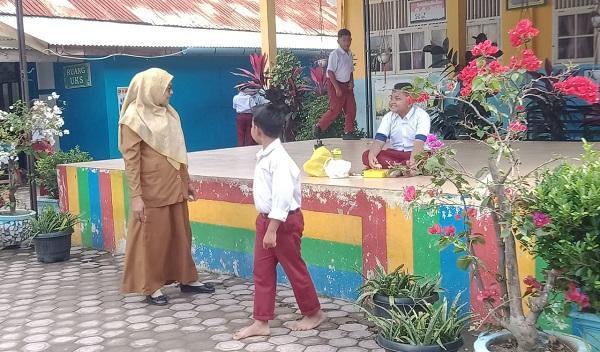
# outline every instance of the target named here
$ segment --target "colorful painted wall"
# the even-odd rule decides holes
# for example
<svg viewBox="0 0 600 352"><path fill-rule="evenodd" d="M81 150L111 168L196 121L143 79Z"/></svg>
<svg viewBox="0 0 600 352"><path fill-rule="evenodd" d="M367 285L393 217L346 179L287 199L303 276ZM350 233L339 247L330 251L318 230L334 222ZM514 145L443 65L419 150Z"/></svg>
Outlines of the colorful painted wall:
<svg viewBox="0 0 600 352"><path fill-rule="evenodd" d="M457 256L451 248L441 251L434 246L435 236L428 235L427 230L434 222L443 226L454 225L460 232L463 222L455 218L463 211L455 207L442 207L437 213L421 210L406 213L401 209L402 196L400 191L380 190L365 190L357 188L303 184L303 211L305 218L305 229L302 244L303 255L319 292L330 296L354 299L357 295L355 290L362 282L362 275L368 275L375 267L378 259L389 271L402 263L408 271L425 276L442 275L442 285L447 291L444 295L452 298L460 292L463 303L467 303L476 312L484 313L485 309L478 297L479 291L470 283L469 272L460 271L455 264ZM199 178L194 181L199 200L188 204L193 235L193 257L198 266L205 269L233 274L246 278L252 278L254 238L254 225L257 214L253 204L251 180ZM123 171L71 166L59 166L61 208L81 215L84 224L73 235L73 243L124 253L128 213L128 193ZM490 267L494 268L497 248L488 219L473 219L474 230L485 235L487 245L478 254ZM520 277L539 274L542 265L525 252L519 252ZM284 273L279 271L279 282L287 283ZM493 277L489 274L485 281L491 285Z"/></svg>

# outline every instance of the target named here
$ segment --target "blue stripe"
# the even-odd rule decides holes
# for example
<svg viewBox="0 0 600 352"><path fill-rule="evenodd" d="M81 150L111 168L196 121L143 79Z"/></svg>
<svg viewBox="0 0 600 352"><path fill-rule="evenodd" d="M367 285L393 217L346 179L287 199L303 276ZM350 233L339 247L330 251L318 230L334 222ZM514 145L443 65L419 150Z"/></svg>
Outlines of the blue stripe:
<svg viewBox="0 0 600 352"><path fill-rule="evenodd" d="M450 302L455 298L458 293L461 293L459 304L467 303L463 311L468 311L470 307L469 305L470 299L470 289L469 270L463 271L458 268L456 260L465 253L454 253L454 246L450 246L440 252L440 256L442 280L442 287L448 291L443 294ZM455 219L454 216L457 214L461 215L463 208L456 206L440 206L440 224L443 228L447 226L453 225L456 229L457 234L465 229L464 221Z"/></svg>
<svg viewBox="0 0 600 352"><path fill-rule="evenodd" d="M91 225L92 242L92 246L99 249L103 248L102 217L100 191L100 187L98 169L88 169L88 181L90 204L90 215Z"/></svg>
<svg viewBox="0 0 600 352"><path fill-rule="evenodd" d="M229 274L234 274L240 277L248 279L252 279L253 263L253 256L245 253L222 250L222 249L192 244L192 256L196 264L203 268ZM308 268L316 289L318 293L341 298L356 299L358 295L354 291L358 286L362 284L362 277L360 274L313 266L309 266ZM289 285L289 281L285 275L280 265L277 266L278 276L278 283Z"/></svg>
<svg viewBox="0 0 600 352"><path fill-rule="evenodd" d="M388 138L388 137L382 133L376 133L375 138L375 140L380 140L378 141L386 142Z"/></svg>
<svg viewBox="0 0 600 352"><path fill-rule="evenodd" d="M426 141L427 137L425 135L421 134L417 134L415 137L415 139L422 140L422 141Z"/></svg>

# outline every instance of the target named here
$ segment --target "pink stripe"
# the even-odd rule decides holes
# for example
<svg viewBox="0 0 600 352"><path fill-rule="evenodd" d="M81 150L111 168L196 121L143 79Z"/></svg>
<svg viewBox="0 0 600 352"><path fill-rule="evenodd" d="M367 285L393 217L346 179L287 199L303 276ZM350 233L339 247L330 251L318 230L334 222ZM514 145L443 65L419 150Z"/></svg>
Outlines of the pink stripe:
<svg viewBox="0 0 600 352"><path fill-rule="evenodd" d="M113 217L112 196L110 172L108 171L100 171L99 174L102 221L102 232L104 247L104 249L112 251L116 250L115 242L114 221Z"/></svg>
<svg viewBox="0 0 600 352"><path fill-rule="evenodd" d="M59 193L59 203L61 211L69 211L68 192L67 173L66 166L57 166L58 171Z"/></svg>

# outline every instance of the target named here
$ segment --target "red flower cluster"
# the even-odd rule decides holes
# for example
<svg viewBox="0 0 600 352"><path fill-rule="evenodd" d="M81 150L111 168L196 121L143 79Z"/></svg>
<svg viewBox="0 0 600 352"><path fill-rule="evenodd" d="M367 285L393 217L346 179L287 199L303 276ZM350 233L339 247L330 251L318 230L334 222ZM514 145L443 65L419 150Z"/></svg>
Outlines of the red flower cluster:
<svg viewBox="0 0 600 352"><path fill-rule="evenodd" d="M569 288L569 292L565 293L564 296L566 299L574 302L581 306L582 308L586 308L590 307L589 297L578 290L574 283L571 282L568 284Z"/></svg>
<svg viewBox="0 0 600 352"><path fill-rule="evenodd" d="M479 301L490 300L494 301L494 297L499 297L499 293L496 286L494 285L493 285L488 288L484 290L479 292L477 296L477 300Z"/></svg>
<svg viewBox="0 0 600 352"><path fill-rule="evenodd" d="M426 101L430 99L430 96L426 93L423 91L419 94L421 95L417 98L414 98L410 95L408 96L407 101L410 104L414 103L418 103Z"/></svg>
<svg viewBox="0 0 600 352"><path fill-rule="evenodd" d="M535 28L533 26L531 21L527 19L522 19L516 27L508 32L512 46L517 47L525 43L530 41L533 37L538 35L539 31Z"/></svg>
<svg viewBox="0 0 600 352"><path fill-rule="evenodd" d="M485 41L478 44L472 48L471 52L473 56L491 56L495 54L499 51L498 47L493 45L490 40L485 40Z"/></svg>
<svg viewBox="0 0 600 352"><path fill-rule="evenodd" d="M447 226L442 229L441 225L437 224L434 224L427 230L429 235L440 235L440 234L445 237L454 237L456 234L456 228L452 225Z"/></svg>
<svg viewBox="0 0 600 352"><path fill-rule="evenodd" d="M534 212L533 216L534 222L537 227L543 227L551 223L551 221L549 217L546 214L538 212Z"/></svg>
<svg viewBox="0 0 600 352"><path fill-rule="evenodd" d="M527 130L527 126L522 124L522 121L517 119L518 120L515 120L509 124L509 132L513 134L517 134L521 132L523 132Z"/></svg>
<svg viewBox="0 0 600 352"><path fill-rule="evenodd" d="M542 285L537 279L530 275L527 275L523 280L524 284L527 285L526 292L527 293L532 293L534 289L538 290L542 288Z"/></svg>
<svg viewBox="0 0 600 352"><path fill-rule="evenodd" d="M596 103L599 101L598 94L598 87L589 79L585 77L581 76L569 76L567 79L561 82L555 83L555 87L560 90L566 94L573 95L578 97L584 100L590 104Z"/></svg>
<svg viewBox="0 0 600 352"><path fill-rule="evenodd" d="M530 71L537 71L541 66L542 62L537 58L532 50L523 50L521 54L522 58L520 61L516 56L512 56L510 66L511 69L519 69L524 68Z"/></svg>
<svg viewBox="0 0 600 352"><path fill-rule="evenodd" d="M416 196L416 190L414 186L408 186L404 191L404 201L407 202L411 202Z"/></svg>

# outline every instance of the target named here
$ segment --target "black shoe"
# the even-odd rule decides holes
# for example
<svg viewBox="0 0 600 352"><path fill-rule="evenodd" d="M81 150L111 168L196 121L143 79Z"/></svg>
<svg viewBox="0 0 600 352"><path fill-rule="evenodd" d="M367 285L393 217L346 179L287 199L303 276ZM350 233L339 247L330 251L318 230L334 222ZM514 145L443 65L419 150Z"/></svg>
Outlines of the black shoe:
<svg viewBox="0 0 600 352"><path fill-rule="evenodd" d="M180 284L180 288L181 292L203 293L214 293L215 291L214 285L210 283L208 283L198 286Z"/></svg>
<svg viewBox="0 0 600 352"><path fill-rule="evenodd" d="M156 297L153 297L149 295L147 295L146 298L146 302L152 305L163 306L167 305L168 304L168 300L166 296L165 295L161 295Z"/></svg>
<svg viewBox="0 0 600 352"><path fill-rule="evenodd" d="M358 136L353 132L347 132L349 133L345 133L342 137L343 140L359 140L362 138Z"/></svg>
<svg viewBox="0 0 600 352"><path fill-rule="evenodd" d="M316 140L317 139L321 139L323 134L323 132L319 126L315 124L313 127L313 134Z"/></svg>

